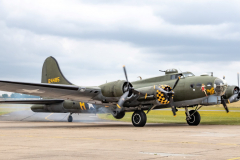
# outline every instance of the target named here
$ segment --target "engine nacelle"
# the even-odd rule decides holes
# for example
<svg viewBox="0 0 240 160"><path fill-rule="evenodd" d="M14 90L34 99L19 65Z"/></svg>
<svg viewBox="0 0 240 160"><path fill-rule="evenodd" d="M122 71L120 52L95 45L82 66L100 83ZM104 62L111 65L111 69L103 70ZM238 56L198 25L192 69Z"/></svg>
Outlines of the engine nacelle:
<svg viewBox="0 0 240 160"><path fill-rule="evenodd" d="M141 89L137 89L142 93L146 93L146 95L139 98L138 100L141 101L156 100L158 105L165 105L170 103L171 96L173 99L174 93L175 92L173 92L171 87L168 85L155 85L150 87L145 87Z"/></svg>
<svg viewBox="0 0 240 160"><path fill-rule="evenodd" d="M172 91L172 88L168 85L162 85L160 86L156 86L155 97L156 97L158 102L161 104L166 105L164 104L169 104L170 102L170 97L172 97L173 99L174 94L172 93L168 94L164 94L162 91L162 90L167 91Z"/></svg>
<svg viewBox="0 0 240 160"><path fill-rule="evenodd" d="M239 92L239 87L237 86L228 86L224 95L225 100L226 99L229 99L232 95L240 93Z"/></svg>
<svg viewBox="0 0 240 160"><path fill-rule="evenodd" d="M123 94L127 89L127 82L124 80L119 80L117 81L111 82L104 84L100 86L101 90L103 96L108 97L119 97L123 95ZM130 83L129 84L132 88L132 84Z"/></svg>
<svg viewBox="0 0 240 160"><path fill-rule="evenodd" d="M61 102L63 103L46 104L36 104L32 106L31 105L31 110L34 112L46 112L59 113L63 113L68 111L64 108L63 104L65 103Z"/></svg>

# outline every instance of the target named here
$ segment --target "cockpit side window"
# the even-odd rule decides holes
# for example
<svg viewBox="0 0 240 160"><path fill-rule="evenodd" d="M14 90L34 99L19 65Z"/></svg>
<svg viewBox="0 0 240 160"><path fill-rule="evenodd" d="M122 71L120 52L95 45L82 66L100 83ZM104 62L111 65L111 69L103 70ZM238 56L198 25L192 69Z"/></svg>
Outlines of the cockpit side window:
<svg viewBox="0 0 240 160"><path fill-rule="evenodd" d="M209 81L207 84L208 87L211 87L212 85L211 81L210 83Z"/></svg>
<svg viewBox="0 0 240 160"><path fill-rule="evenodd" d="M191 73L190 73L183 73L183 76L186 77L191 77L195 75Z"/></svg>
<svg viewBox="0 0 240 160"><path fill-rule="evenodd" d="M201 83L197 83L196 86L197 87L199 88L203 85Z"/></svg>
<svg viewBox="0 0 240 160"><path fill-rule="evenodd" d="M194 85L196 84L192 84L191 83L190 88L194 88Z"/></svg>

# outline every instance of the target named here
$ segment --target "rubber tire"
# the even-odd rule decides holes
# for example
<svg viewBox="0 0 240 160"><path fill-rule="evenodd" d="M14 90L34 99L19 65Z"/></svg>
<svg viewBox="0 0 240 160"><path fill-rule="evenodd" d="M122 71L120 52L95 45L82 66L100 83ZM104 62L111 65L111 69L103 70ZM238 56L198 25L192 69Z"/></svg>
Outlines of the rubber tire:
<svg viewBox="0 0 240 160"><path fill-rule="evenodd" d="M201 117L198 111L197 111L192 115L190 120L187 120L187 123L191 126L195 126L199 125L200 121L201 121ZM190 116L194 111L195 110L190 110L192 111L189 111Z"/></svg>
<svg viewBox="0 0 240 160"><path fill-rule="evenodd" d="M125 112L121 112L119 113L115 116L112 116L117 119L121 119L125 116Z"/></svg>
<svg viewBox="0 0 240 160"><path fill-rule="evenodd" d="M145 125L147 121L147 117L144 111L140 110L135 111L132 115L132 124L136 127L141 127L145 126ZM136 120L137 116L136 118L137 115L139 119L140 118L141 119L137 122L136 123L137 118Z"/></svg>
<svg viewBox="0 0 240 160"><path fill-rule="evenodd" d="M68 122L72 122L73 120L73 118L70 114L68 117Z"/></svg>

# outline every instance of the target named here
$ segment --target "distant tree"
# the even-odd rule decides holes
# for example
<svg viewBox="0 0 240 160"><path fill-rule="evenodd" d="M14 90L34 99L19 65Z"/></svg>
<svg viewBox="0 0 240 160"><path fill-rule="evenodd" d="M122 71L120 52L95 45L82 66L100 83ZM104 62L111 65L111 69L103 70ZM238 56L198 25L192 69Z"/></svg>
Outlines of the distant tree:
<svg viewBox="0 0 240 160"><path fill-rule="evenodd" d="M11 98L15 98L15 94L13 92L10 96Z"/></svg>
<svg viewBox="0 0 240 160"><path fill-rule="evenodd" d="M9 98L8 94L2 94L2 97L5 98Z"/></svg>
<svg viewBox="0 0 240 160"><path fill-rule="evenodd" d="M38 96L36 96L24 94L16 93L12 93L9 97L8 94L2 94L2 98L41 98Z"/></svg>
<svg viewBox="0 0 240 160"><path fill-rule="evenodd" d="M12 93L11 96L11 98L22 98L23 97L22 94L16 93Z"/></svg>

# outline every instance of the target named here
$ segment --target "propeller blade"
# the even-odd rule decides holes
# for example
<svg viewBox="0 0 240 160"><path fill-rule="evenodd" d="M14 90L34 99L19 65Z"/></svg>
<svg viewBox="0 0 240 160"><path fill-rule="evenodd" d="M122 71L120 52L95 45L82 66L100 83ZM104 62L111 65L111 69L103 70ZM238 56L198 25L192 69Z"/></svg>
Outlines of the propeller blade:
<svg viewBox="0 0 240 160"><path fill-rule="evenodd" d="M125 65L124 64L123 68L125 76L125 77L128 83L128 79L126 69Z"/></svg>
<svg viewBox="0 0 240 160"><path fill-rule="evenodd" d="M223 105L223 106L227 113L229 113L229 110L227 106L224 98L222 96L221 98L221 102Z"/></svg>
<svg viewBox="0 0 240 160"><path fill-rule="evenodd" d="M170 103L169 103L171 106L174 118L175 116L176 118L176 109L174 105L174 103L172 97L170 97Z"/></svg>
<svg viewBox="0 0 240 160"><path fill-rule="evenodd" d="M172 108L173 116L176 117L176 110L174 106L172 106Z"/></svg>
<svg viewBox="0 0 240 160"><path fill-rule="evenodd" d="M129 90L129 83L127 75L127 73L125 65L124 64L123 68L126 80L127 80L127 85L128 89L126 90Z"/></svg>
<svg viewBox="0 0 240 160"><path fill-rule="evenodd" d="M177 85L180 79L180 76L179 76L176 81L173 87L173 91L174 89Z"/></svg>
<svg viewBox="0 0 240 160"><path fill-rule="evenodd" d="M238 83L238 88L239 86L239 73L237 73Z"/></svg>
<svg viewBox="0 0 240 160"><path fill-rule="evenodd" d="M236 94L232 95L228 100L230 104L231 103L235 101L238 96L238 94Z"/></svg>
<svg viewBox="0 0 240 160"><path fill-rule="evenodd" d="M118 110L122 110L123 109L123 105L124 103L127 99L129 92L130 91L128 91L124 93L120 98L117 104Z"/></svg>

